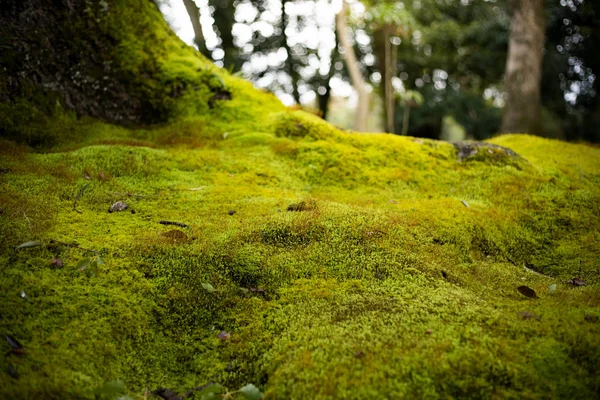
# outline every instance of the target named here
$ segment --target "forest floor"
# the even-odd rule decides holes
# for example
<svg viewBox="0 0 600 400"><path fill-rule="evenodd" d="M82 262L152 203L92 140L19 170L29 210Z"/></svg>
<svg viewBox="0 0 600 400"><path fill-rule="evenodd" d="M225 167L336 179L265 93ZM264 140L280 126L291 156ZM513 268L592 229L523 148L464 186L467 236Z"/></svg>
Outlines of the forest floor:
<svg viewBox="0 0 600 400"><path fill-rule="evenodd" d="M272 95L255 90L251 84L214 67L171 33L151 2L115 2L103 25L117 42L126 75L140 80L140 88L159 91L153 100L171 114L168 122L150 127L122 127L67 113L59 106L46 112L26 101L0 104L0 127L13 136L0 139L0 334L7 335L0 363L0 399L146 399L152 391L170 400L189 394L196 399L225 398L275 399L458 398L600 398L600 148L522 135L501 135L484 144L457 144L383 134L359 134L342 131L312 115L286 108Z"/></svg>
<svg viewBox="0 0 600 400"><path fill-rule="evenodd" d="M182 394L212 381L234 390L252 382L270 398L428 398L451 397L496 398L593 398L598 395L600 356L600 149L521 135L500 136L490 142L513 149L516 155L494 146L457 148L448 143L380 134L349 134L331 130L329 138L310 135L327 125L302 112L284 111L274 132L286 131L281 124L309 134L299 137L258 132L202 136L193 124L139 131L104 126L106 137L41 153L11 142L3 142L0 159L2 258L0 328L23 346L2 358L2 398L92 398L99 387L111 398L114 381L122 381L133 399L163 386ZM125 210L108 212L117 201L127 204Z"/></svg>

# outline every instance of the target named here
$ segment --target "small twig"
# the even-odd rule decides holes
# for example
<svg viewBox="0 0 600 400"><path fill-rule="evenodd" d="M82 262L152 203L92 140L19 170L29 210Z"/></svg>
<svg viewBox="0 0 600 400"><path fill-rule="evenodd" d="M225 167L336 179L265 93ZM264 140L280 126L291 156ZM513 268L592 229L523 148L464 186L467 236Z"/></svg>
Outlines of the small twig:
<svg viewBox="0 0 600 400"><path fill-rule="evenodd" d="M64 242L52 239L51 238L50 243L56 243L64 245L70 247L75 248L86 251L91 252L98 254L100 253L99 251L85 248L81 247L77 245Z"/></svg>
<svg viewBox="0 0 600 400"><path fill-rule="evenodd" d="M26 220L28 224L29 231L30 233L32 232L31 223L30 219L28 217L25 212L26 211L23 211L23 215Z"/></svg>
<svg viewBox="0 0 600 400"><path fill-rule="evenodd" d="M73 208L73 210L81 214L81 213L83 213L76 209L78 200L80 199L83 194L85 190L89 185L89 183L87 183L81 188L74 201Z"/></svg>
<svg viewBox="0 0 600 400"><path fill-rule="evenodd" d="M164 225L172 225L181 227L185 228L190 226L184 223L172 221L162 220L157 223Z"/></svg>
<svg viewBox="0 0 600 400"><path fill-rule="evenodd" d="M141 198L152 197L156 197L156 195L145 195L127 192L114 192L113 195L116 195L120 197L122 196L126 196L130 198L132 197Z"/></svg>

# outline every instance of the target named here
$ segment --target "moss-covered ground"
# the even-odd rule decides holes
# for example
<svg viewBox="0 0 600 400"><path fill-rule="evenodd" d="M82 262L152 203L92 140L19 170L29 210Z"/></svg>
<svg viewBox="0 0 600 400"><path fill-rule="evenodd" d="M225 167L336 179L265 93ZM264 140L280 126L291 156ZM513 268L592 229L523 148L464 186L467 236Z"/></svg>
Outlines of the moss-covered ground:
<svg viewBox="0 0 600 400"><path fill-rule="evenodd" d="M125 128L74 116L58 108L53 115L37 115L30 105L2 105L2 123L25 138L49 138L45 146L34 148L4 139L0 146L0 331L17 339L24 346L24 355L9 351L0 361L0 397L11 399L77 399L112 398L95 390L108 382L122 380L130 397L141 400L160 386L183 393L212 381L233 390L252 382L270 399L473 398L599 398L600 386L600 148L519 135L500 136L490 141L518 153L515 157L496 147L483 147L461 160L452 144L390 135L346 133L306 113L286 109L271 95L253 90L251 85L212 67L169 34L161 38L167 56L158 70L171 81L197 79L200 88L172 101L170 123L144 128ZM167 31L155 10L145 10L157 23L156 32ZM523 285L534 289L538 298L528 298L516 289ZM117 200L128 204L126 211L107 212ZM231 99L214 100L215 90L231 92ZM588 286L574 286L566 281L580 277ZM186 227L159 224L164 220L184 223ZM33 241L40 245L16 249L20 244Z"/></svg>

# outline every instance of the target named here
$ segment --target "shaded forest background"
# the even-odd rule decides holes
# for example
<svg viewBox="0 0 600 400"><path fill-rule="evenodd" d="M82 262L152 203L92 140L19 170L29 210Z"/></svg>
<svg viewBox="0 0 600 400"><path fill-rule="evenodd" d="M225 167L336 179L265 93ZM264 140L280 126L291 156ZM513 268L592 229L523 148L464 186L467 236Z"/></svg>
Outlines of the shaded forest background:
<svg viewBox="0 0 600 400"><path fill-rule="evenodd" d="M348 24L349 34L361 74L372 89L371 103L377 103L384 130L388 132L438 138L444 134L443 130L458 127L473 139L484 139L501 131L502 115L507 99L507 92L504 81L511 17L520 4L537 4L542 10L545 33L541 77L541 110L536 134L569 140L599 141L600 104L598 100L596 74L599 69L600 3L587 0L552 0L527 2L504 0L426 0L386 1L370 0L349 3ZM344 60L344 49L335 33L334 18L323 18L323 10L336 10L336 1L270 0L250 1L211 0L159 0L162 9L184 2L194 29L196 47L215 62L296 103L315 107L321 115L335 123L340 119L328 115L329 108L341 106L332 98L332 87L342 81L354 85Z"/></svg>
<svg viewBox="0 0 600 400"><path fill-rule="evenodd" d="M525 132L574 141L599 142L600 107L596 75L600 67L600 3L588 0L446 0L368 1L348 3L336 0L156 0L156 5L164 11L178 2L183 2L195 34L195 46L214 63L253 81L256 85L309 109L335 124L361 131L374 129L358 111L353 125L351 113L335 93L336 87L350 87L368 97L368 116L380 121L378 129L392 133L453 140L453 132L460 132L459 138L485 139L499 132ZM60 104L80 115L87 115L122 124L157 124L168 119L170 101L186 91L188 83L177 81L143 80L157 84L141 84L136 75L153 78L160 75L159 55L150 47L134 62L119 58L117 42L103 27L106 21L78 18L81 14L104 15L111 5L105 1L7 0L0 12L0 62L2 78L0 101L13 115L15 103L36 104L36 110L24 111L22 121L13 116L1 126L5 136L14 136L9 125L22 126L39 107L40 99L48 97L46 113L55 106L54 97L58 92ZM542 69L527 79L539 82L533 102L522 93L523 86L517 79L505 80L512 19L524 5L536 4L543 39L523 54L535 54L542 47ZM511 125L501 122L510 107L530 119L521 125ZM526 31L533 26L526 21L520 25ZM357 62L344 60L352 52ZM512 101L507 97L511 87L515 90ZM340 38L340 22L345 34Z"/></svg>

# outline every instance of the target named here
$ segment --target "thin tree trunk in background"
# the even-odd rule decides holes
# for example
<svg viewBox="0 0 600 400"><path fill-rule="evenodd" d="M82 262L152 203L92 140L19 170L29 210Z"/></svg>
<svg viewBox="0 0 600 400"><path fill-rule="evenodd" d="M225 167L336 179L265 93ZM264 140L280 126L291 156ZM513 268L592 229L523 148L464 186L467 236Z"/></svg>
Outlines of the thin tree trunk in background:
<svg viewBox="0 0 600 400"><path fill-rule="evenodd" d="M322 85L325 87L325 94L320 94L317 90L318 102L318 106L323 120L327 120L328 110L329 101L331 97L331 86L330 82L335 72L335 63L338 61L339 53L337 49L339 44L338 36L336 30L334 30L335 41L335 45L332 49L330 53L330 67L328 72L326 76L324 77Z"/></svg>
<svg viewBox="0 0 600 400"><path fill-rule="evenodd" d="M239 56L239 50L235 45L232 31L233 27L235 8L233 0L209 0L209 4L214 8L213 17L215 22L214 23L218 30L221 41L221 47L224 52L223 65L226 70L238 71L241 67L242 62Z"/></svg>
<svg viewBox="0 0 600 400"><path fill-rule="evenodd" d="M285 61L285 68L291 79L292 85L292 95L296 103L300 105L300 95L298 89L298 81L300 77L298 72L294 68L294 59L293 61L291 50L288 43L288 39L287 35L285 31L288 24L288 18L285 12L285 7L286 3L291 0L281 0L281 13L280 27L283 40L283 46L286 51L287 55L287 59Z"/></svg>
<svg viewBox="0 0 600 400"><path fill-rule="evenodd" d="M397 70L396 66L397 60L397 46L391 43L391 37L389 34L390 28L386 37L386 57L387 65L386 69L387 73L386 84L387 87L386 92L386 98L387 132L391 133L395 133L395 92L392 83L392 78L396 76Z"/></svg>
<svg viewBox="0 0 600 400"><path fill-rule="evenodd" d="M541 100L541 94L540 87L543 50L545 37L545 22L543 0L510 0L509 5L512 13L508 54L505 77L505 89L508 95L502 122L502 132L509 133L523 133L540 134Z"/></svg>
<svg viewBox="0 0 600 400"><path fill-rule="evenodd" d="M185 6L189 17L194 31L194 42L201 53L208 56L208 53L206 48L205 41L200 20L200 9L193 0L182 0Z"/></svg>
<svg viewBox="0 0 600 400"><path fill-rule="evenodd" d="M408 104L405 104L404 107L403 115L402 132L401 134L405 137L408 133L409 124L410 112L410 108Z"/></svg>
<svg viewBox="0 0 600 400"><path fill-rule="evenodd" d="M341 47L344 51L344 56L349 74L353 85L358 94L358 103L355 115L354 130L361 132L366 131L369 108L369 94L366 83L360 71L355 53L353 47L349 44L346 20L346 16L348 8L346 1L343 1L343 5L341 10L336 16L336 28Z"/></svg>
<svg viewBox="0 0 600 400"><path fill-rule="evenodd" d="M395 31L394 26L390 24L383 24L375 31L374 38L375 55L381 72L381 83L380 88L384 106L383 108L384 114L386 132L391 133L395 133L395 96L392 83L392 79L396 74L397 70L396 66L397 60L397 46L392 44L390 40Z"/></svg>

